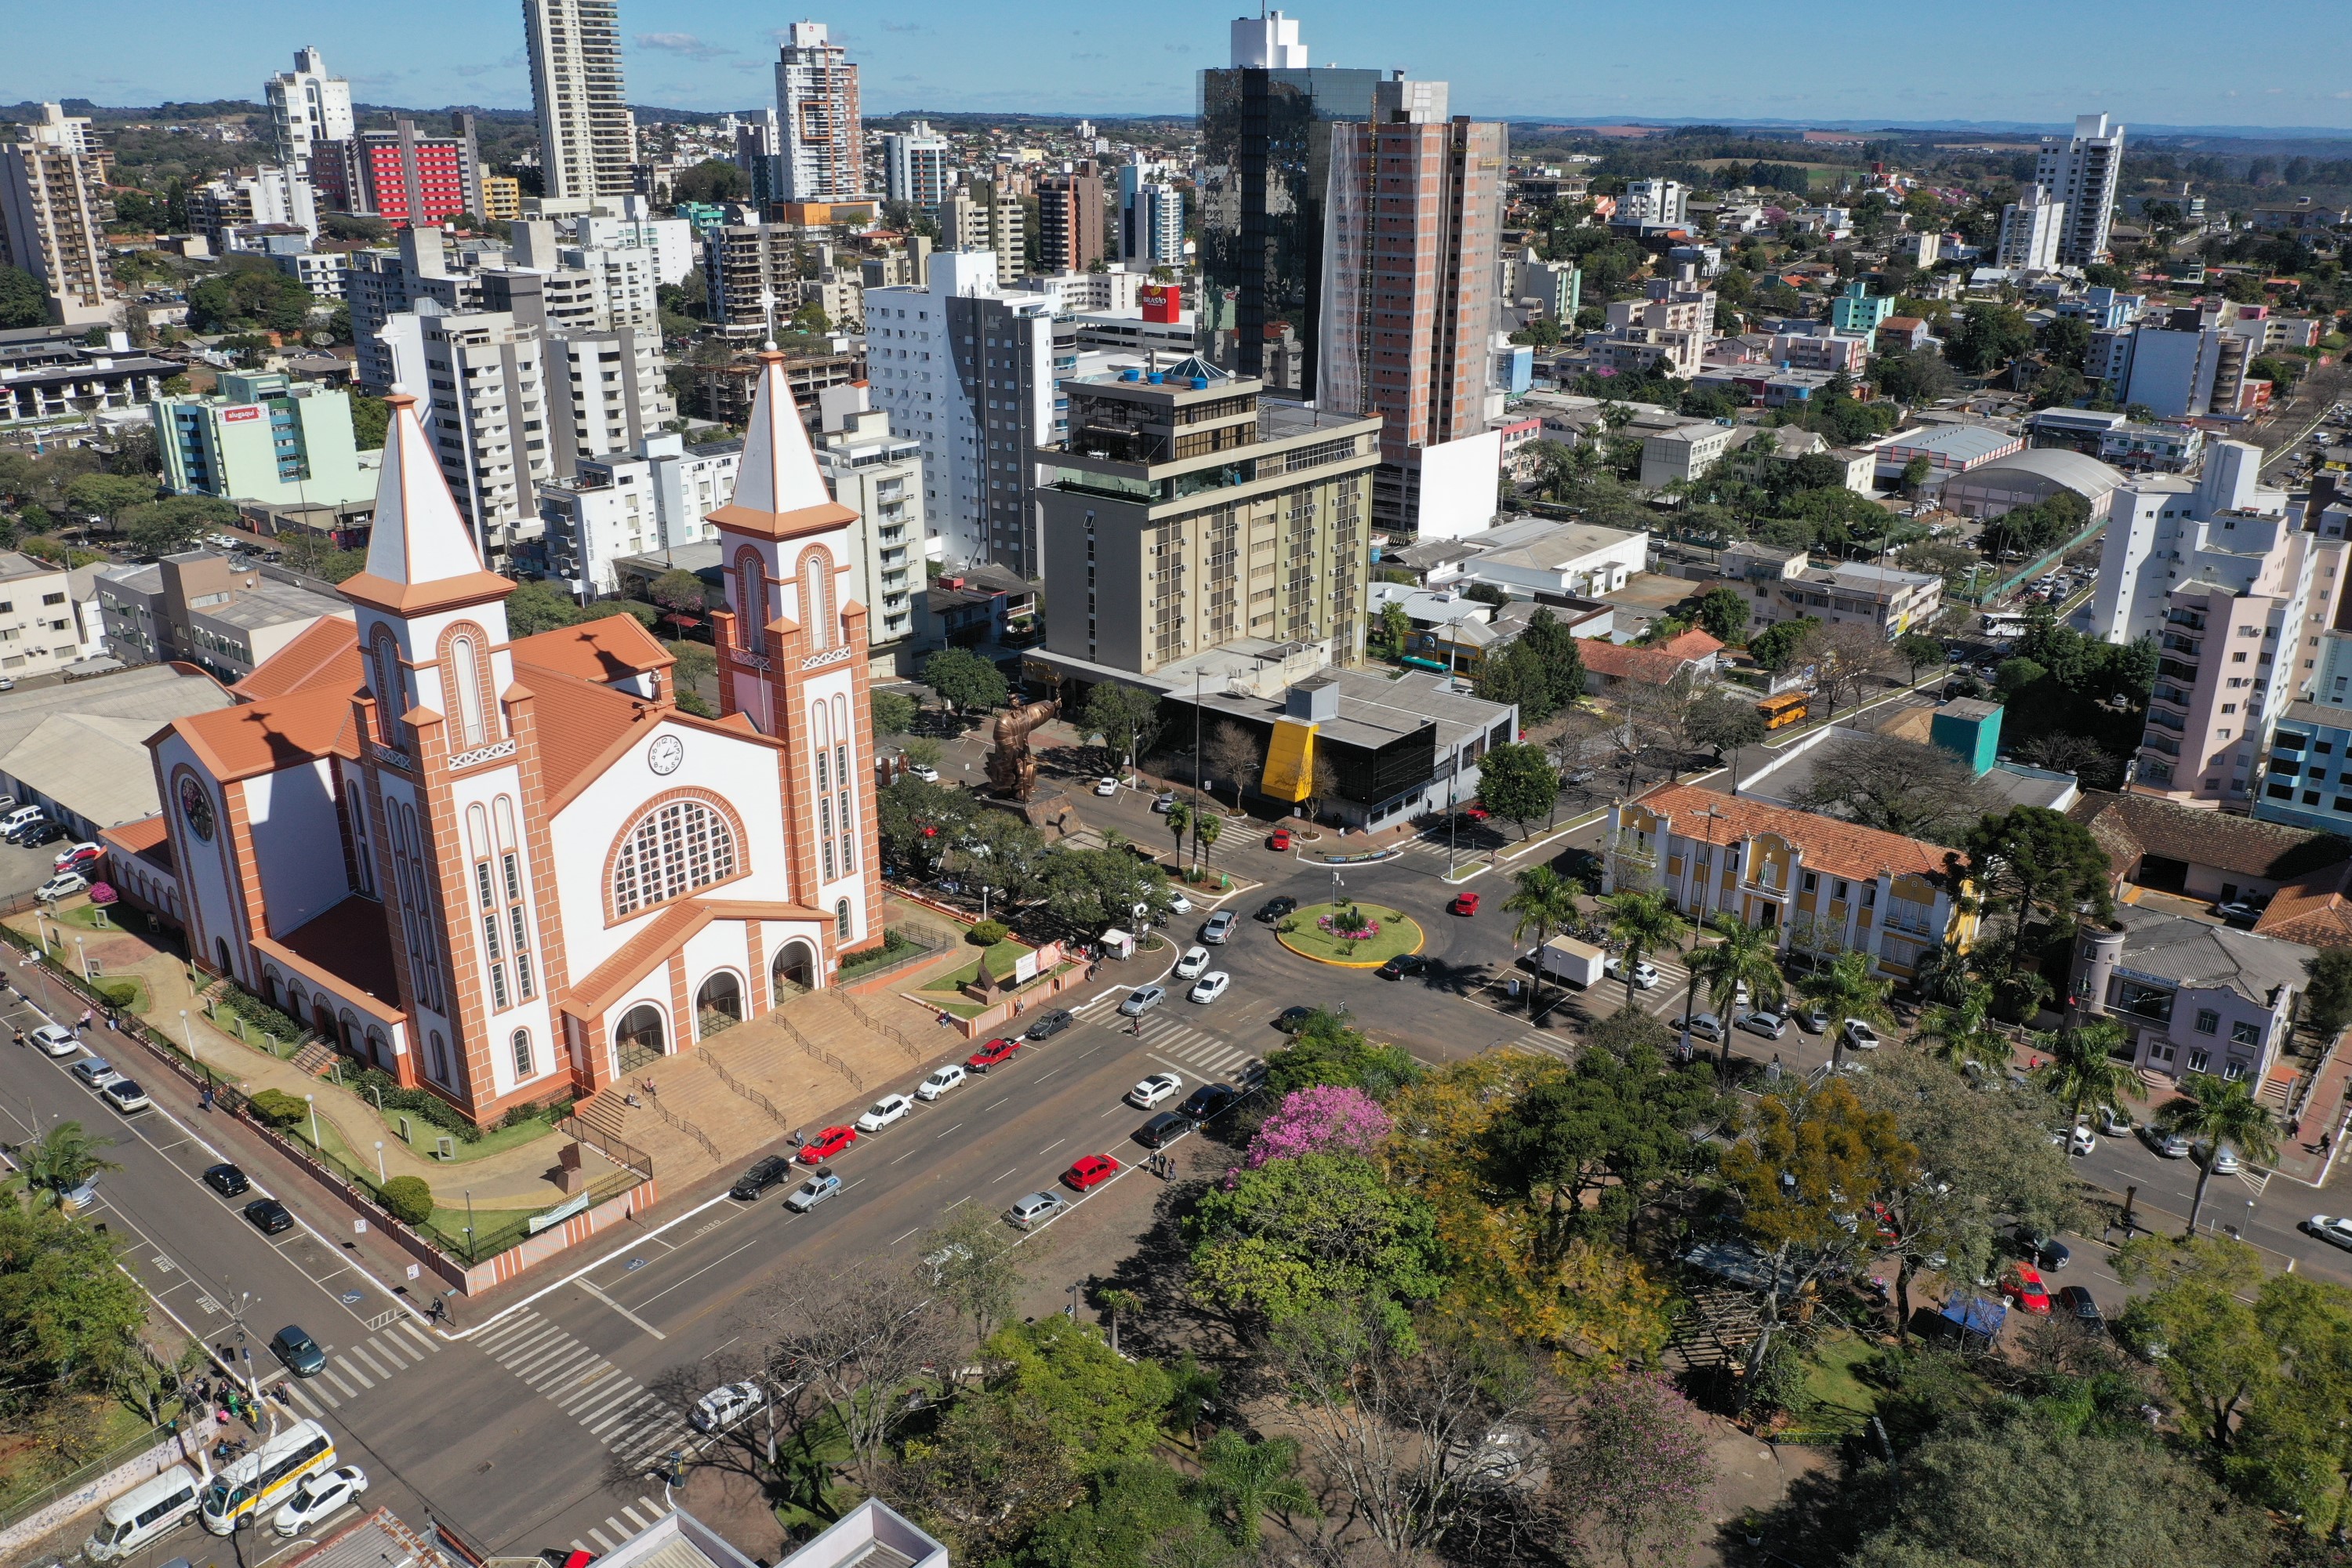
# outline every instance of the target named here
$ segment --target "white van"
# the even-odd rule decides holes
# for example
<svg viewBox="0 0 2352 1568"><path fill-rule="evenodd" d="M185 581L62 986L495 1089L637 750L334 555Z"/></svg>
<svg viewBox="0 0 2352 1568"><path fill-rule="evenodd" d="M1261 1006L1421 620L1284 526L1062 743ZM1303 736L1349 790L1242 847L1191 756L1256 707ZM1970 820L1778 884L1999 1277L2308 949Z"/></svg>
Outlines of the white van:
<svg viewBox="0 0 2352 1568"><path fill-rule="evenodd" d="M20 828L39 821L46 815L40 806L35 805L26 805L15 809L0 819L0 837L4 837Z"/></svg>
<svg viewBox="0 0 2352 1568"><path fill-rule="evenodd" d="M152 1479L116 1498L105 1507L100 1521L81 1551L90 1562L103 1563L121 1559L191 1519L198 1509L200 1479L189 1467L178 1464Z"/></svg>

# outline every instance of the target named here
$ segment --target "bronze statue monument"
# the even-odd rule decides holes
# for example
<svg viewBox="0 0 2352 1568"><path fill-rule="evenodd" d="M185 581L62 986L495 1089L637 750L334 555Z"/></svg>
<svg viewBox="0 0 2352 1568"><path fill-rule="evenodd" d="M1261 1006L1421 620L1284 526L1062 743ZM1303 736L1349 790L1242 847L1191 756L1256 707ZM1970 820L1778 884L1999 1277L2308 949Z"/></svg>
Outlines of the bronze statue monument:
<svg viewBox="0 0 2352 1568"><path fill-rule="evenodd" d="M994 794L1002 799L1018 803L1028 803L1034 792L1038 769L1027 738L1036 729L1059 714L1060 701L1050 699L1003 710L995 720L993 746L987 758L987 772Z"/></svg>

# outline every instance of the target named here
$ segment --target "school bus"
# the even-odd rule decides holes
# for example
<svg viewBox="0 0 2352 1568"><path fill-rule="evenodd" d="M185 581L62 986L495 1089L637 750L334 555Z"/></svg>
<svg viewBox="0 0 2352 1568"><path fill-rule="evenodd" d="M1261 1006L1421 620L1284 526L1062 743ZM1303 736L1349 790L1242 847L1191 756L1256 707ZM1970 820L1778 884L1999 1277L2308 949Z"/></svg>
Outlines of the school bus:
<svg viewBox="0 0 2352 1568"><path fill-rule="evenodd" d="M1810 694L1801 690L1792 690L1764 699L1756 704L1757 710L1763 717L1768 731L1802 722L1809 713Z"/></svg>
<svg viewBox="0 0 2352 1568"><path fill-rule="evenodd" d="M207 1531L217 1535L230 1535L245 1515L276 1508L289 1498L303 1479L333 1468L337 1461L332 1440L325 1429L313 1421L303 1420L267 1439L261 1446L215 1472L202 1506L202 1522Z"/></svg>

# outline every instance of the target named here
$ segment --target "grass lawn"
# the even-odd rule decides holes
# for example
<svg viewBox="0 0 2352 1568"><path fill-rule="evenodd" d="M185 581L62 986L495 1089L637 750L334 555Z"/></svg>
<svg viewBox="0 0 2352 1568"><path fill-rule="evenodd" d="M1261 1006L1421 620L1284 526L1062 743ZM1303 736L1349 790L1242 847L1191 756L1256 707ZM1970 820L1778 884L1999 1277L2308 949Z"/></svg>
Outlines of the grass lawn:
<svg viewBox="0 0 2352 1568"><path fill-rule="evenodd" d="M59 910L53 918L59 924L85 930L119 931L125 929L105 910L95 905L85 903Z"/></svg>
<svg viewBox="0 0 2352 1568"><path fill-rule="evenodd" d="M1277 940L1293 951L1318 961L1338 964L1375 965L1396 954L1418 952L1425 940L1420 926L1400 910L1360 901L1354 906L1367 918L1380 924L1378 935L1353 942L1339 939L1318 928L1318 920L1331 913L1335 906L1328 902L1303 906L1276 926Z"/></svg>
<svg viewBox="0 0 2352 1568"><path fill-rule="evenodd" d="M1850 1333L1825 1334L1805 1359L1805 1392L1818 1402L1865 1415L1875 1410L1878 1393L1856 1375L1856 1369L1877 1354L1877 1348L1861 1336Z"/></svg>
<svg viewBox="0 0 2352 1568"><path fill-rule="evenodd" d="M0 1510L7 1509L74 1473L76 1468L28 1438L0 1438ZM115 1452L152 1431L143 1414L109 1401L97 1432L91 1436L90 1449L98 1455L121 1457Z"/></svg>
<svg viewBox="0 0 2352 1568"><path fill-rule="evenodd" d="M981 963L985 962L992 978L1002 980L1013 975L1020 957L1034 951L1026 944L1009 938L986 949L971 962L946 974L928 982L922 989L927 992L953 993L977 977Z"/></svg>

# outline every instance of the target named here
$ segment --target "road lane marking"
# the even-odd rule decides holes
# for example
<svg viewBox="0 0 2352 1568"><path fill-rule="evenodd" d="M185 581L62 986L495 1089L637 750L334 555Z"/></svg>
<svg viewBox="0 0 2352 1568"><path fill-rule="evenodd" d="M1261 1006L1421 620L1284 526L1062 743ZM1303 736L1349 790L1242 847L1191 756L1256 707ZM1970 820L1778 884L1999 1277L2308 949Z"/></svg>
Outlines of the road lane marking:
<svg viewBox="0 0 2352 1568"><path fill-rule="evenodd" d="M935 1134L935 1138L943 1138L956 1131L961 1127L961 1123L958 1122L939 1133Z"/></svg>
<svg viewBox="0 0 2352 1568"><path fill-rule="evenodd" d="M922 1228L919 1226L909 1229L892 1240L888 1245L895 1247Z"/></svg>
<svg viewBox="0 0 2352 1568"><path fill-rule="evenodd" d="M603 1301L625 1319L635 1324L657 1340L667 1340L667 1335L633 1311L622 1306L592 1283L584 1279L579 1282L582 1289Z"/></svg>
<svg viewBox="0 0 2352 1568"><path fill-rule="evenodd" d="M1057 1140L1038 1152L1040 1156L1050 1153L1055 1149L1067 1142L1066 1137Z"/></svg>
<svg viewBox="0 0 2352 1568"><path fill-rule="evenodd" d="M638 1305L649 1310L655 1302L673 1290L677 1289L743 1252L760 1245L761 1241L756 1239L740 1245L722 1256L660 1290L644 1299Z"/></svg>

